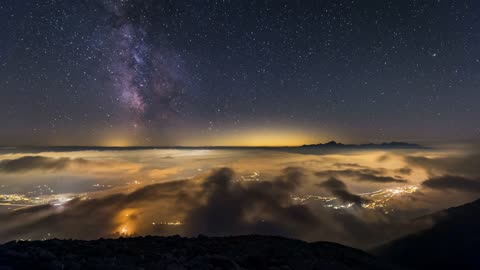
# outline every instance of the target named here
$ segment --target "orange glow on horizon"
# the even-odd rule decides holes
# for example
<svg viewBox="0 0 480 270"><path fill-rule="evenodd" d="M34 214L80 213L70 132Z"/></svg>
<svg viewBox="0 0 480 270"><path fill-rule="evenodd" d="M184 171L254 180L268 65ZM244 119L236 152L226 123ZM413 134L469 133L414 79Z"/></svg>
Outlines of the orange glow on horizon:
<svg viewBox="0 0 480 270"><path fill-rule="evenodd" d="M108 147L150 146L188 146L192 147L199 146L220 146L249 147L264 146L269 147L292 146L300 146L306 144L313 144L326 142L330 141L330 138L335 138L335 140L344 142L341 137L333 136L325 132L313 131L309 131L301 128L295 129L278 127L280 128L261 128L237 130L228 130L210 133L193 133L185 131L176 135L174 143L165 141L161 138L152 138L148 141L142 140L141 137L121 137L117 135L107 136L96 145Z"/></svg>
<svg viewBox="0 0 480 270"><path fill-rule="evenodd" d="M322 141L322 137L317 137L300 130L289 130L275 129L267 130L257 130L225 134L219 136L215 136L209 140L209 145L228 146L268 146L272 147L285 146L297 146L312 143L317 143Z"/></svg>

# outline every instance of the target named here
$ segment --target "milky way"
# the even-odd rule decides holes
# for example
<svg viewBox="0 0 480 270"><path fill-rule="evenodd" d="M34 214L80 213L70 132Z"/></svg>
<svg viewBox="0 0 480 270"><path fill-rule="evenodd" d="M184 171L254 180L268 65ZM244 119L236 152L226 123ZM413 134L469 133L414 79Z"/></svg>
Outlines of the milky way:
<svg viewBox="0 0 480 270"><path fill-rule="evenodd" d="M182 97L185 93L181 57L172 50L167 49L160 44L162 41L155 40L148 32L151 31L149 19L143 15L140 22L134 22L129 16L128 6L124 4L117 4L105 3L105 7L112 12L112 18L111 25L107 25L107 31L111 31L108 42L109 58L107 69L111 77L113 86L117 90L119 102L134 114L135 120L143 123L147 121L167 119L180 113L182 101ZM150 7L146 4L145 8Z"/></svg>

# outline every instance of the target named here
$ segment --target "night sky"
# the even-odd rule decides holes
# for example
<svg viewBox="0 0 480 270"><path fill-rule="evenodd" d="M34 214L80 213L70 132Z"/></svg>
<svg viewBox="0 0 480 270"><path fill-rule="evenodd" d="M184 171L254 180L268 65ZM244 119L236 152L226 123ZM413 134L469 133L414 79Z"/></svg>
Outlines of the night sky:
<svg viewBox="0 0 480 270"><path fill-rule="evenodd" d="M396 140L420 141L476 139L480 136L480 1L404 1L361 1L257 1L53 0L1 0L0 8L0 145L290 145L325 142L332 139L345 142L372 142Z"/></svg>

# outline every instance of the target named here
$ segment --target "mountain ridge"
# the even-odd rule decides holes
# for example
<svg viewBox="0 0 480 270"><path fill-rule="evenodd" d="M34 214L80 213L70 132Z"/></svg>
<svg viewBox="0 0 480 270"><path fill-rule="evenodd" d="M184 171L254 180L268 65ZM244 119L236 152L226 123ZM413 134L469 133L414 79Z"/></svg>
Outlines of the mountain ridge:
<svg viewBox="0 0 480 270"><path fill-rule="evenodd" d="M300 147L328 147L351 148L423 148L423 146L416 144L404 142L393 141L389 142L385 142L377 144L373 143L361 144L347 144L339 143L333 140L326 143L314 144L305 144Z"/></svg>
<svg viewBox="0 0 480 270"><path fill-rule="evenodd" d="M380 257L397 265L414 269L451 269L455 268L464 269L480 269L477 250L480 245L480 235L478 231L480 227L480 199L466 204L446 209L420 218L421 219L430 219L435 222L432 227L400 238L389 242L373 250L373 253Z"/></svg>

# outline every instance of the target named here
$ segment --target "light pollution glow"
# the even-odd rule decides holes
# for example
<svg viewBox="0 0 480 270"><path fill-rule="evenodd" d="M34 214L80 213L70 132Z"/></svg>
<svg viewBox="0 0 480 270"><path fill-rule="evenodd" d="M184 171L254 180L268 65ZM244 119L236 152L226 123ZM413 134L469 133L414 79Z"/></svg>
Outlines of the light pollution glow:
<svg viewBox="0 0 480 270"><path fill-rule="evenodd" d="M338 140L344 138L340 136L334 136L327 132L309 131L303 128L264 128L260 126L258 128L254 128L235 130L221 131L214 133L193 133L186 131L176 134L174 142L161 140L157 139L153 136L146 139L140 135L134 136L130 136L119 133L108 134L94 144L98 146L116 147L139 146L167 146L171 145L180 146L232 146L239 147L244 146L248 147L263 146L271 147L290 146L297 146L305 144L313 144L331 140ZM349 140L342 140L347 142Z"/></svg>
<svg viewBox="0 0 480 270"><path fill-rule="evenodd" d="M235 132L231 132L222 134L203 140L207 145L230 146L295 146L312 143L317 143L325 139L323 136L313 135L300 129L296 130L280 129L267 129L257 128L259 129Z"/></svg>

